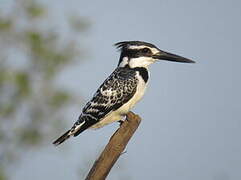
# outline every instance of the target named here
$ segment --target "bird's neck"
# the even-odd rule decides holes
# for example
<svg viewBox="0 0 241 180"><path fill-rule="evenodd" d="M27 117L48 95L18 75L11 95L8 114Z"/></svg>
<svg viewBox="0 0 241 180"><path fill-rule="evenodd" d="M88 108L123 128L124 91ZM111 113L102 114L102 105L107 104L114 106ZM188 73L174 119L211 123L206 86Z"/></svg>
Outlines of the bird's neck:
<svg viewBox="0 0 241 180"><path fill-rule="evenodd" d="M122 64L121 64L122 66L119 65L118 67L123 68L130 69L128 70L133 70L137 72L139 76L143 77L142 78L145 82L146 84L149 78L149 72L147 67L130 67L128 63L124 64L126 65Z"/></svg>
<svg viewBox="0 0 241 180"><path fill-rule="evenodd" d="M118 62L118 67L125 67L129 66L129 58L127 57L120 56L119 63Z"/></svg>
<svg viewBox="0 0 241 180"><path fill-rule="evenodd" d="M149 72L147 68L145 67L137 67L133 68L130 68L136 71L142 78L145 82L146 84L149 78Z"/></svg>

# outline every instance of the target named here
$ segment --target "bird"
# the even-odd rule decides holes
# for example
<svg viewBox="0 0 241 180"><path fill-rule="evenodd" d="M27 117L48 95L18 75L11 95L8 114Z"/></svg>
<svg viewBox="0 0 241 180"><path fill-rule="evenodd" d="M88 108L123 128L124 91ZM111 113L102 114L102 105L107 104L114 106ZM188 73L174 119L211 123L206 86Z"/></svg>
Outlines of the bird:
<svg viewBox="0 0 241 180"><path fill-rule="evenodd" d="M72 136L76 137L81 133L87 129L94 128L100 128L108 124L119 121L123 122L126 116L126 115L143 96L147 86L149 78L149 65L150 65L157 61L164 60L183 63L196 63L193 60L177 55L161 50L153 44L142 41L124 41L114 44L120 52L120 56L118 64L116 68L97 90L90 101L87 102L82 111L78 119L71 128L56 140L52 143L57 146Z"/></svg>

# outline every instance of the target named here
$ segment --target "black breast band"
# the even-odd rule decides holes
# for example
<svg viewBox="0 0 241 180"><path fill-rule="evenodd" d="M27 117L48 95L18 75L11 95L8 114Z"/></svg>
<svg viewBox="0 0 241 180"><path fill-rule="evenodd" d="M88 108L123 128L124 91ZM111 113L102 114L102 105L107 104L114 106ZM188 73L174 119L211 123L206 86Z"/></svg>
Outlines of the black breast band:
<svg viewBox="0 0 241 180"><path fill-rule="evenodd" d="M146 84L146 82L147 82L149 77L148 72L148 70L146 68L142 67L136 67L132 69L139 72L139 73L142 77Z"/></svg>

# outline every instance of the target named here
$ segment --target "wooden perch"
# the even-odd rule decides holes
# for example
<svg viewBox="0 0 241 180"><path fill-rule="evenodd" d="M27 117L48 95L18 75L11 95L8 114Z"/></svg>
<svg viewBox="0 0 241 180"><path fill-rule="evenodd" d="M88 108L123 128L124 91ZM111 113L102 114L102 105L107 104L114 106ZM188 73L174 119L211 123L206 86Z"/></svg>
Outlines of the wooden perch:
<svg viewBox="0 0 241 180"><path fill-rule="evenodd" d="M127 115L127 120L123 122L118 130L113 134L105 148L99 157L95 162L88 174L85 180L105 180L111 169L121 154L124 150L128 142L138 127L141 121L141 119L137 114L136 116L133 112L129 112Z"/></svg>

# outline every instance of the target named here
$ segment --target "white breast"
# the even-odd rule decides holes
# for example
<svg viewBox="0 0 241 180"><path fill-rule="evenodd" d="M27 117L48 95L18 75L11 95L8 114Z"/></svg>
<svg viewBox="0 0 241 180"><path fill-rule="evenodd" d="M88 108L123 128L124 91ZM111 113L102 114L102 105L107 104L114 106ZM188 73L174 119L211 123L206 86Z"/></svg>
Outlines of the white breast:
<svg viewBox="0 0 241 180"><path fill-rule="evenodd" d="M144 94L146 89L147 84L140 75L139 72L136 72L136 76L138 79L137 89L136 92L132 98L124 105L119 109L121 110L119 110L121 114L125 114L129 112L131 108L133 108L135 104L139 101L140 101Z"/></svg>
<svg viewBox="0 0 241 180"><path fill-rule="evenodd" d="M141 76L139 75L139 71L138 73L137 71L136 76L138 79L137 89L135 94L134 95L127 103L122 106L117 110L108 114L107 116L98 123L92 126L91 128L99 128L110 123L121 120L134 106L143 96L145 92L147 83L145 83L145 82Z"/></svg>
<svg viewBox="0 0 241 180"><path fill-rule="evenodd" d="M147 84L139 74L137 71L136 76L138 79L137 89L135 94L134 95L127 103L122 106L117 110L110 113L103 119L99 122L91 127L92 128L99 128L110 123L121 120L134 106L143 96L145 92L146 86Z"/></svg>

